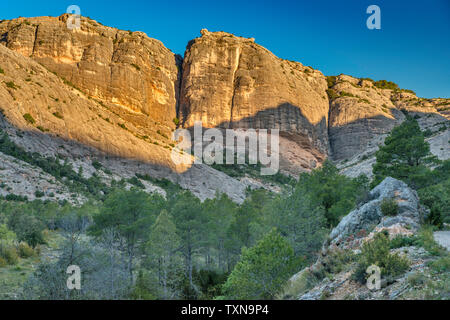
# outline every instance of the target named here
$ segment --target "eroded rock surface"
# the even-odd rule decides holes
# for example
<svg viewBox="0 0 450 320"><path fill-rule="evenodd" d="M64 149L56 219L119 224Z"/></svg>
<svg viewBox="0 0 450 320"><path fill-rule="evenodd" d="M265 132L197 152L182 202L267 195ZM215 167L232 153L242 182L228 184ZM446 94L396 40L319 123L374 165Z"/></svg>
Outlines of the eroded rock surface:
<svg viewBox="0 0 450 320"><path fill-rule="evenodd" d="M329 106L326 94L326 81L322 73L299 63L280 59L266 49L255 43L253 39L240 38L226 32L210 32L202 29L202 36L191 41L187 48L183 65L183 74L180 98L180 113L184 127L192 127L195 121L202 121L203 127L270 129L279 129L282 136L280 147L283 168L296 172L299 168L308 169L323 161L328 153L328 142L327 127ZM289 155L290 151L296 155Z"/></svg>

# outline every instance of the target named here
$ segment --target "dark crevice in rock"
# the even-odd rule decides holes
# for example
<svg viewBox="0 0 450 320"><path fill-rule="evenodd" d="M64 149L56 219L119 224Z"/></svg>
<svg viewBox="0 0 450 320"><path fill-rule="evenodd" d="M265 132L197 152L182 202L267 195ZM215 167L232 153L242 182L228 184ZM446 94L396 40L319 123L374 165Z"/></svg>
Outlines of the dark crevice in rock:
<svg viewBox="0 0 450 320"><path fill-rule="evenodd" d="M35 49L36 47L37 37L39 26L38 24L35 29L34 38L33 47L31 55L31 57L34 56Z"/></svg>
<svg viewBox="0 0 450 320"><path fill-rule="evenodd" d="M182 88L183 72L183 65L184 59L181 55L177 54L175 56L175 63L177 67L178 71L177 75L177 79L175 83L175 96L176 104L175 102L176 112L176 116L179 120L181 118L180 115L180 108L181 92Z"/></svg>
<svg viewBox="0 0 450 320"><path fill-rule="evenodd" d="M239 84L239 80L238 82L236 78L236 73L239 69L241 60L242 52L242 48L239 47L238 51L238 55L236 67L233 71L233 77L232 81L233 81L232 85L233 91L231 99L230 114L230 119L228 127L231 128L231 126L233 122L233 115L235 100L236 90Z"/></svg>

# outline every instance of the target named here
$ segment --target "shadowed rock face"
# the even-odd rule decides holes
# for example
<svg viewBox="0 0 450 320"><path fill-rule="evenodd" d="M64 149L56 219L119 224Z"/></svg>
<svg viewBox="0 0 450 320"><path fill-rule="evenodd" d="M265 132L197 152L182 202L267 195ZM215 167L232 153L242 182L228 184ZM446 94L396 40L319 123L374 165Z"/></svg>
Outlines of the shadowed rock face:
<svg viewBox="0 0 450 320"><path fill-rule="evenodd" d="M284 154L283 150L297 153L296 157L284 156L284 168L296 172L294 167L308 169L321 162L328 153L328 145L327 126L329 107L328 99L325 92L327 85L324 76L318 71L298 63L280 59L264 48L254 43L253 39L240 38L224 32L209 32L202 29L202 36L191 41L186 51L183 67L180 101L180 113L184 127L191 127L196 120L201 120L204 127L271 129L279 129L283 138L280 146L282 159Z"/></svg>

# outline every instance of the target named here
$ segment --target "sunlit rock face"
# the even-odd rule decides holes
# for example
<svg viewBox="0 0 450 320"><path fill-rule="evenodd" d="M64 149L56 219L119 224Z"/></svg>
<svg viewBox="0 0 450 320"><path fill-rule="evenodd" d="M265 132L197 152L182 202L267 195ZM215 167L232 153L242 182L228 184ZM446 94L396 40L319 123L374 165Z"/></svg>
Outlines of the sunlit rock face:
<svg viewBox="0 0 450 320"><path fill-rule="evenodd" d="M280 143L281 166L288 171L295 172L311 168L322 162L328 153L327 123L328 119L329 105L326 93L327 84L324 76L318 71L299 63L280 59L251 39L237 37L225 32L210 32L202 30L202 36L193 40L188 44L183 65L180 100L180 115L184 127L192 127L195 121L201 120L204 127L271 129L279 129L282 137Z"/></svg>
<svg viewBox="0 0 450 320"><path fill-rule="evenodd" d="M82 16L80 28L68 29L67 24L68 14L57 17L20 18L0 23L0 42L7 47L37 61L90 96L106 103L112 103L128 111L146 115L153 121L160 122L167 126L174 127L172 121L176 114L176 103L178 87L178 67L180 60L158 40L149 38L143 32L130 32L104 26L97 22Z"/></svg>

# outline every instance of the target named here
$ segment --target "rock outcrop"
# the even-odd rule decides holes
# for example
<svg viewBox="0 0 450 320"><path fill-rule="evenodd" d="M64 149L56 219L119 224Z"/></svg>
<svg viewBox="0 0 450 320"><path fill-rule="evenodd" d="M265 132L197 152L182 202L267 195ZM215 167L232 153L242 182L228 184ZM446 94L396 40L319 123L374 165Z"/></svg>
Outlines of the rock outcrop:
<svg viewBox="0 0 450 320"><path fill-rule="evenodd" d="M30 57L78 88L91 97L109 104L116 109L123 108L141 121L152 121L173 128L173 119L176 115L176 106L178 83L178 65L182 61L159 41L148 37L144 33L126 31L104 26L97 22L85 17L81 18L80 28L71 30L67 28L68 14L57 17L22 18L0 22L0 43L26 57Z"/></svg>
<svg viewBox="0 0 450 320"><path fill-rule="evenodd" d="M301 169L309 169L322 162L328 154L328 142L327 127L329 107L325 92L327 84L322 73L299 63L280 59L266 49L255 43L253 39L240 38L224 32L210 32L202 29L202 36L191 41L187 48L183 65L180 99L180 113L184 127L192 127L195 121L202 121L203 127L271 129L279 129L282 137L280 144L282 167L296 173Z"/></svg>
<svg viewBox="0 0 450 320"><path fill-rule="evenodd" d="M336 300L355 299L371 300L376 299L423 299L424 294L437 298L448 297L448 289L442 283L448 276L441 272L435 272L429 267L431 263L440 258L433 255L430 248L426 249L418 243L411 243L389 250L390 254L401 255L408 263L408 268L403 274L399 274L394 277L385 277L381 274L381 288L376 289L370 289L364 284L356 280L353 276L358 266L359 256L363 244L372 240L375 234L381 232L387 232L391 240L398 236L415 238L426 213L421 207L416 192L401 181L388 177L371 191L367 203L351 212L341 220L338 226L333 229L328 240L324 245L315 263L292 276L285 289L283 298L288 299L313 300L330 299ZM384 216L380 208L381 200L392 197L398 204L398 213L394 216ZM418 289L414 287L414 279L419 277L426 278L429 286L435 288L430 294L421 284Z"/></svg>
<svg viewBox="0 0 450 320"><path fill-rule="evenodd" d="M421 222L426 212L420 205L418 196L416 192L410 188L403 182L393 178L387 177L369 193L369 201L360 207L354 210L344 217L336 227L330 232L330 241L331 245L350 247L359 245L362 239L366 237L368 233L374 230L378 232L384 228L397 234L401 230L418 230ZM383 216L380 206L384 199L394 199L398 206L398 213L394 216Z"/></svg>

